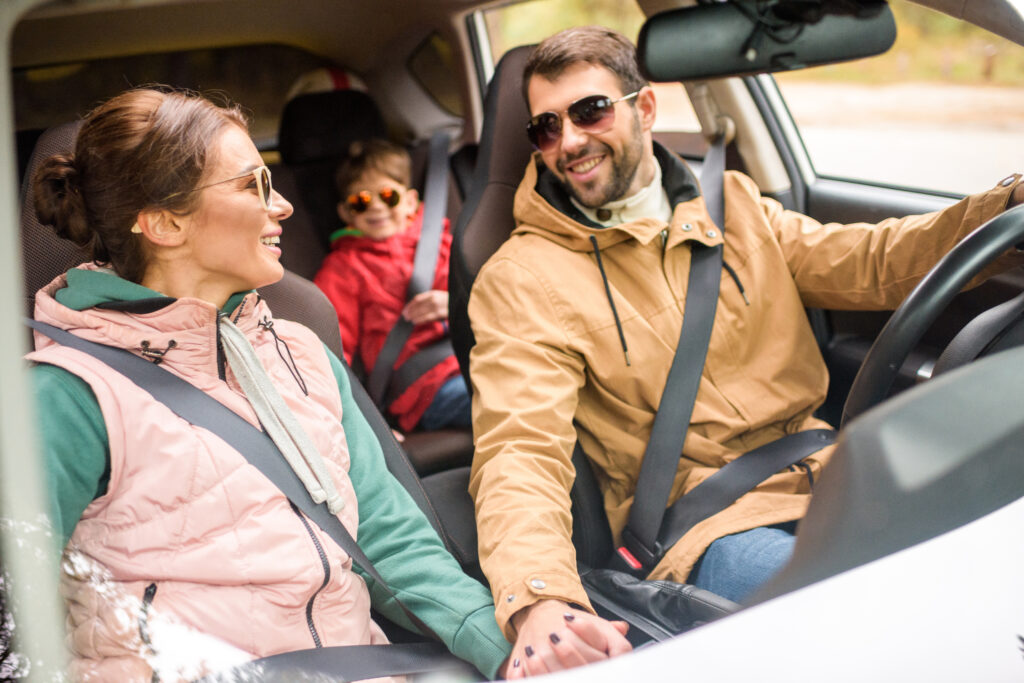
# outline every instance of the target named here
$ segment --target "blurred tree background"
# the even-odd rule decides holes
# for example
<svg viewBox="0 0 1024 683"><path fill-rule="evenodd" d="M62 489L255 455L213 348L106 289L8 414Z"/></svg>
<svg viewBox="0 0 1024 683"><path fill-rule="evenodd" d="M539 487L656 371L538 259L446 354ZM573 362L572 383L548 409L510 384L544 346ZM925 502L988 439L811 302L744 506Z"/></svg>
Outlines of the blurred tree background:
<svg viewBox="0 0 1024 683"><path fill-rule="evenodd" d="M896 44L884 55L854 62L792 72L785 77L793 79L860 81L870 83L929 81L1006 86L1024 86L1024 48L1000 37L938 12L904 0L889 0L899 29ZM511 47L537 42L545 37L570 26L594 23L614 28L635 40L644 17L632 0L536 0L531 2L501 7L485 13L493 51L497 58Z"/></svg>

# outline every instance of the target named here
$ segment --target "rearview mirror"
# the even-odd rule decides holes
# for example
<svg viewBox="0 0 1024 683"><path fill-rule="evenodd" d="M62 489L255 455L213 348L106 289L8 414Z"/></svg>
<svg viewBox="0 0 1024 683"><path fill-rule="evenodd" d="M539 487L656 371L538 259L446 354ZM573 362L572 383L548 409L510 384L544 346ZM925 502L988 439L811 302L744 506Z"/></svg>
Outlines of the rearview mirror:
<svg viewBox="0 0 1024 683"><path fill-rule="evenodd" d="M650 17L643 26L638 37L638 58L641 69L651 81L683 81L783 71L879 55L893 45L897 33L892 13L885 0L860 0L860 5L848 3L842 7L859 7L855 10L837 10L831 0L726 0L663 12Z"/></svg>

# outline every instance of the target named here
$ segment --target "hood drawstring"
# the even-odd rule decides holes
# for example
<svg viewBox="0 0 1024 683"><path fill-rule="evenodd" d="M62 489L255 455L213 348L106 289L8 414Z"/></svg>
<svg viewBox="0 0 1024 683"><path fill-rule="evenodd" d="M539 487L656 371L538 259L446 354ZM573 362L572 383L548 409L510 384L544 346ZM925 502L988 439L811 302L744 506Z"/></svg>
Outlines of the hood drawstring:
<svg viewBox="0 0 1024 683"><path fill-rule="evenodd" d="M631 366L628 354L628 350L623 330L612 295L609 282L605 271L603 267L603 262L596 238L591 234L590 239L596 259L598 267L602 277L607 297L612 311L621 345L624 353L626 366Z"/></svg>
<svg viewBox="0 0 1024 683"><path fill-rule="evenodd" d="M316 446L305 432L272 383L250 343L243 332L223 313L218 320L226 358L244 393L253 407L261 424L282 453L289 465L300 479L315 503L326 502L330 513L337 514L344 506L344 501L337 489Z"/></svg>
<svg viewBox="0 0 1024 683"><path fill-rule="evenodd" d="M261 327L268 331L273 335L275 342L275 347L280 358L294 378L303 394L308 397L309 393L306 385L293 358L287 343L279 337L274 329L274 325L272 320L265 316L258 324ZM281 349L282 345L287 355L287 359Z"/></svg>
<svg viewBox="0 0 1024 683"><path fill-rule="evenodd" d="M747 306L750 306L750 301L745 292L745 290L736 272L727 262L723 261L723 266L729 274L737 286L740 293Z"/></svg>

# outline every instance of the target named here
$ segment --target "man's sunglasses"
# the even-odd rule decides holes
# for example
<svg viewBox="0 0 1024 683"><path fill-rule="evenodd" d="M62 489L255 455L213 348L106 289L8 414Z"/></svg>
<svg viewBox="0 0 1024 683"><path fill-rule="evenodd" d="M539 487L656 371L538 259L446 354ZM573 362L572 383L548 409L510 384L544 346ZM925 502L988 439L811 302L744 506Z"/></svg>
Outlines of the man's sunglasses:
<svg viewBox="0 0 1024 683"><path fill-rule="evenodd" d="M272 197L273 191L271 177L271 170L265 165L263 165L236 176L197 187L185 192L173 193L165 199L170 199L176 196L190 194L214 186L241 179L251 175L254 179L260 201L265 210L270 211L272 204Z"/></svg>
<svg viewBox="0 0 1024 683"><path fill-rule="evenodd" d="M589 134L597 134L605 132L611 128L615 120L615 104L636 97L640 90L616 99L601 95L592 95L574 101L565 112L576 127ZM548 111L532 117L527 124L527 134L532 146L543 152L548 151L558 143L562 134L562 117L559 113Z"/></svg>
<svg viewBox="0 0 1024 683"><path fill-rule="evenodd" d="M373 194L368 191L364 190L347 196L346 203L349 209L356 213L363 213L368 209L373 200ZM380 199L387 207L392 208L398 205L401 199L401 193L396 189L388 187L383 187L378 190L377 195Z"/></svg>

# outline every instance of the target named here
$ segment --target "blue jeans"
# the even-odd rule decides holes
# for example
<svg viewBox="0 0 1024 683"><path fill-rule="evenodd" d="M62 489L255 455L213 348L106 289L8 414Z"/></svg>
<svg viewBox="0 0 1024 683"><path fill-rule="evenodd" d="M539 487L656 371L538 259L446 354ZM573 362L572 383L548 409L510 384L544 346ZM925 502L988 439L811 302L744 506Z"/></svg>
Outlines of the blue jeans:
<svg viewBox="0 0 1024 683"><path fill-rule="evenodd" d="M461 375L457 375L446 381L439 389L421 419L419 425L421 429L429 431L441 429L448 427L471 427L471 400L464 380Z"/></svg>
<svg viewBox="0 0 1024 683"><path fill-rule="evenodd" d="M695 565L688 579L689 583L739 603L775 575L789 561L795 541L792 523L775 527L761 527L735 534L722 537L714 541Z"/></svg>

